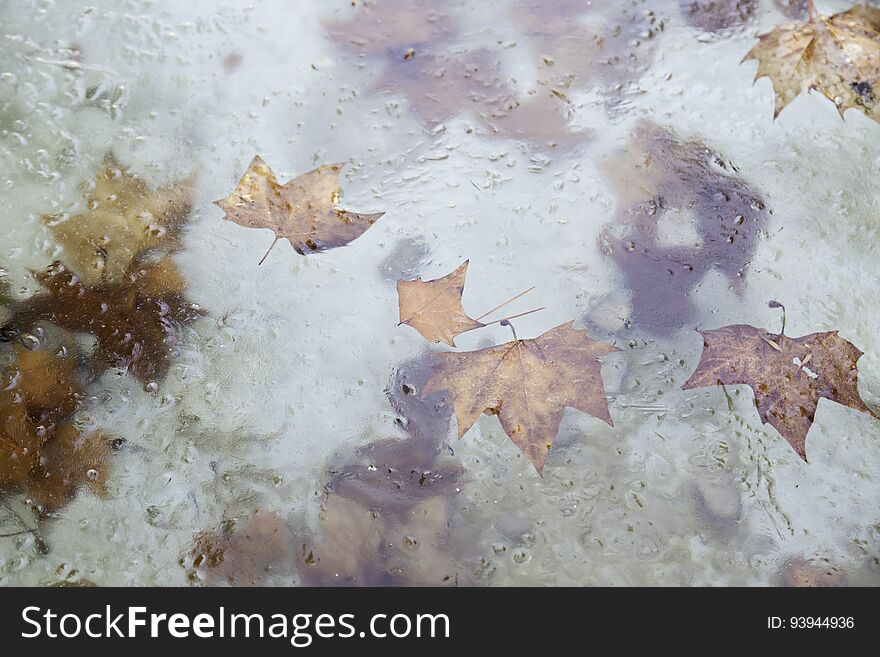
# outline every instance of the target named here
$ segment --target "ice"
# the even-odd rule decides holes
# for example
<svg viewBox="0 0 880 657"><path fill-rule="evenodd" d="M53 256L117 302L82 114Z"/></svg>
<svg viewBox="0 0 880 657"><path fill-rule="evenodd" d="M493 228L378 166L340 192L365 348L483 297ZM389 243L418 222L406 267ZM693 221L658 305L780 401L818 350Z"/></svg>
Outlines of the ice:
<svg viewBox="0 0 880 657"><path fill-rule="evenodd" d="M748 387L679 390L699 359L701 341L695 330L742 322L778 330L782 314L767 301L785 303L788 335L835 329L866 353L859 362L861 396L875 409L880 401L880 340L876 328L880 197L875 194L880 126L853 110L843 119L819 94L802 95L774 121L770 81L753 82L755 62L740 63L757 35L788 19L781 9L797 3L723 2L725 14L710 20L691 7L713 3L496 0L392 3L418 23L432 11L439 17L426 32L404 20L411 37L389 46L345 45L332 32L358 37L358 17L374 3L210 1L175 3L27 0L0 8L0 263L11 297L22 298L38 290L31 273L65 257L40 220L41 215L82 211L82 191L109 150L154 187L198 173L193 216L176 261L203 316L185 327L168 377L153 390L113 369L90 384L78 421L125 441L114 454L106 500L85 491L32 532L0 539L0 585L37 585L84 580L103 585L228 583L228 569L210 574L198 558L197 534L240 531L266 517L290 530L295 564L286 550L253 555L246 541L227 537L250 583L307 583L539 585L774 585L811 579L814 568L835 570L831 583L880 584L880 420L827 401L820 403L803 462L771 427L761 425ZM469 258L464 303L474 316L534 285L538 286L510 312L548 306L514 322L519 337L533 337L572 318L625 353L606 357L603 373L615 427L569 408L541 478L488 415L459 441L449 413L413 403L403 385L419 386L430 345L398 319L396 279L441 277ZM340 207L387 214L349 246L303 258L283 241L257 266L273 235L226 222L212 201L227 196L256 153L285 181L326 162L344 162ZM693 211L720 206L690 190L671 200L654 247L694 257L692 277L667 297L644 299L662 270L629 269L617 250L649 210L632 221L632 208L651 197L627 157L644 131L663 131L674 145L660 155L665 168L705 155L679 182L742 193L726 221L749 241L707 248L719 236ZM0 506L0 534L34 522L21 493ZM459 336L459 349L475 349L510 339L510 329L498 325ZM847 2L819 2L822 13L846 9Z"/></svg>

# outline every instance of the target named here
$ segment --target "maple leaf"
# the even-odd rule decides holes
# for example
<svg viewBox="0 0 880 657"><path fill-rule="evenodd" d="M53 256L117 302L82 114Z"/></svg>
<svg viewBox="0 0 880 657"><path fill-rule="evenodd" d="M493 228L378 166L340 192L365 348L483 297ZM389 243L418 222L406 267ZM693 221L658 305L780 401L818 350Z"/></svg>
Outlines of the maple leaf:
<svg viewBox="0 0 880 657"><path fill-rule="evenodd" d="M574 330L572 321L552 329L534 339L521 339L477 351L439 354L433 373L422 393L423 397L442 391L451 396L458 425L459 438L463 436L483 413L497 415L506 433L541 474L546 456L557 434L565 407L569 406L593 415L613 426L602 382L599 358L621 349L589 338L584 330Z"/></svg>
<svg viewBox="0 0 880 657"><path fill-rule="evenodd" d="M81 486L86 486L97 496L104 497L106 493L105 484L110 469L109 462L111 451L107 436L99 431L82 434L71 424L67 423L60 427L53 439L44 447L32 472L32 482L29 487L29 495L34 503L45 513L53 511L63 506L71 500Z"/></svg>
<svg viewBox="0 0 880 657"><path fill-rule="evenodd" d="M431 341L443 342L454 347L454 338L461 333L512 319L543 310L543 307L487 323L478 321L529 292L535 288L530 288L499 305L475 319L471 318L464 312L461 301L469 261L466 261L455 270L446 276L427 281L417 280L398 280L397 287L399 298L400 325L406 324L416 329L422 336Z"/></svg>
<svg viewBox="0 0 880 657"><path fill-rule="evenodd" d="M80 433L70 421L70 417L80 406L84 390L78 380L74 358L67 355L59 355L47 349L28 350L17 346L14 361L3 373L3 388L0 394L0 490L25 490L29 498L43 514L54 511L68 502L82 485L88 486L95 494L102 495L109 468L107 463L110 451L107 439L101 432Z"/></svg>
<svg viewBox="0 0 880 657"><path fill-rule="evenodd" d="M822 559L808 559L797 557L787 561L782 570L780 579L782 586L804 588L831 587L841 587L847 585L847 578L845 572L826 558Z"/></svg>
<svg viewBox="0 0 880 657"><path fill-rule="evenodd" d="M835 331L809 334L798 338L772 334L749 325L731 325L714 330L700 331L704 342L702 355L696 370L682 387L688 389L709 386L743 384L752 387L761 420L772 425L806 462L805 446L807 434L813 422L819 399L825 398L863 412L874 414L861 400L857 386L857 361L863 353Z"/></svg>
<svg viewBox="0 0 880 657"><path fill-rule="evenodd" d="M364 233L385 212L362 214L335 208L339 198L338 174L344 164L328 164L294 178L283 185L278 183L272 170L259 156L255 156L232 194L214 203L225 211L225 219L246 227L269 228L275 232L276 237L260 264L261 265L279 239L286 238L300 255L304 255L346 245Z"/></svg>
<svg viewBox="0 0 880 657"><path fill-rule="evenodd" d="M413 327L428 340L443 342L454 347L454 338L461 333L485 326L484 324L467 316L463 309L461 300L469 261L466 261L454 271L440 278L424 281L420 278L415 280L398 280L397 287L399 298L400 324L406 324Z"/></svg>
<svg viewBox="0 0 880 657"><path fill-rule="evenodd" d="M842 117L848 108L856 108L880 123L880 105L876 92L880 79L880 9L863 4L846 11L826 17L819 16L810 2L810 17L806 23L790 23L781 25L772 31L759 37L759 42L745 57L743 61L755 59L759 64L755 79L770 77L776 96L774 118L805 89L818 90L834 103Z"/></svg>
<svg viewBox="0 0 880 657"><path fill-rule="evenodd" d="M371 442L357 449L355 459L329 463L327 470L334 475L323 487L328 494L322 504L317 535L303 546L299 572L306 585L418 585L466 583L467 574L459 573L460 563L455 553L456 537L449 532L456 524L450 516L453 497L460 491L463 471L442 446L451 413L449 409L420 398L415 392L424 386L431 374L432 354L423 354L400 365L388 390L389 400L400 417L399 425L408 435L406 439L390 438Z"/></svg>
<svg viewBox="0 0 880 657"><path fill-rule="evenodd" d="M4 384L4 392L9 395L13 402L27 409L30 419L36 423L45 427L56 425L61 419L70 415L79 408L84 392L79 380L74 358L68 355L63 357L47 349L39 349L31 350L17 345L14 354L14 364L7 369Z"/></svg>
<svg viewBox="0 0 880 657"><path fill-rule="evenodd" d="M39 450L42 442L37 432L31 430L26 409L23 405L14 405L7 402L0 406L0 490L16 489L25 485L29 477L31 471L39 457Z"/></svg>
<svg viewBox="0 0 880 657"><path fill-rule="evenodd" d="M194 318L198 314L186 302L184 296L185 282L169 256L159 261L142 267L134 262L121 281L87 286L73 273L58 263L36 275L37 280L48 292L23 300L3 329L5 333L27 330L40 321L49 321L70 331L92 333L97 339L95 358L99 367L115 366L127 369L136 377L145 382L159 381L166 375L170 365L170 355L177 340L177 330L180 323Z"/></svg>
<svg viewBox="0 0 880 657"><path fill-rule="evenodd" d="M86 285L95 284L98 280L115 281L123 277L133 262L148 250L171 248L176 245L183 225L191 210L194 177L171 185L153 190L142 180L119 165L112 155L108 154L91 190L86 194L88 210L72 217L54 216L42 217L53 236L64 247L64 259Z"/></svg>

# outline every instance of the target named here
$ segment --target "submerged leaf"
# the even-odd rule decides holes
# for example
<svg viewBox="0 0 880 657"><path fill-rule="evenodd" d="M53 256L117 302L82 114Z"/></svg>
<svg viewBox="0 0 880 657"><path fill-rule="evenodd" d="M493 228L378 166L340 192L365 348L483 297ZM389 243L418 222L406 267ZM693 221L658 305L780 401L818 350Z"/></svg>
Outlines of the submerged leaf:
<svg viewBox="0 0 880 657"><path fill-rule="evenodd" d="M25 406L5 403L0 406L0 491L25 487L31 472L38 459L42 440L37 431L33 430Z"/></svg>
<svg viewBox="0 0 880 657"><path fill-rule="evenodd" d="M170 367L170 356L177 341L177 331L180 323L193 318L196 314L184 299L185 282L171 258L167 258L142 267L136 264L117 282L87 286L76 275L57 263L36 277L46 292L23 301L4 328L6 332L26 330L41 321L48 321L71 331L92 333L97 339L94 356L98 369L114 366L127 369L143 382L161 381Z"/></svg>
<svg viewBox="0 0 880 657"><path fill-rule="evenodd" d="M451 398L458 423L459 437L463 436L483 413L497 414L506 434L521 450L540 474L546 457L559 429L565 407L572 407L594 416L613 426L602 381L599 358L621 349L589 338L584 330L576 330L570 322L556 327L534 339L517 340L493 347L470 352L440 354L432 376L422 392L423 397L443 391Z"/></svg>
<svg viewBox="0 0 880 657"><path fill-rule="evenodd" d="M81 486L86 486L96 495L102 498L105 494L105 484L110 468L109 460L111 452L107 436L99 431L82 434L71 424L64 424L43 450L32 474L33 481L29 488L30 496L36 505L44 511L53 511L64 505L72 499Z"/></svg>
<svg viewBox="0 0 880 657"><path fill-rule="evenodd" d="M109 470L108 461L110 450L106 437L96 430L82 435L69 420L80 406L83 393L72 358L41 349L32 351L19 347L13 364L3 374L3 389L0 393L0 489L7 491L25 491L33 504L43 513L52 512L70 501L81 486L87 486L97 495L104 495L104 486Z"/></svg>
<svg viewBox="0 0 880 657"><path fill-rule="evenodd" d="M282 238L287 239L298 253L304 255L346 245L361 235L385 213L361 214L336 208L339 198L339 185L338 176L343 164L328 164L299 176L281 185L270 168L260 157L256 155L231 195L214 203L225 211L225 219L246 227L271 229L276 235L275 242Z"/></svg>
<svg viewBox="0 0 880 657"><path fill-rule="evenodd" d="M880 102L877 95L880 82L880 9L862 4L844 12L825 17L814 14L806 23L792 23L780 25L772 31L759 37L759 43L745 56L744 61L754 59L759 63L756 78L770 77L776 96L774 118L803 91L810 89L819 91L834 103L841 115L849 108L856 108L874 120L880 122Z"/></svg>
<svg viewBox="0 0 880 657"><path fill-rule="evenodd" d="M114 282L122 278L135 260L147 251L155 249L169 249L177 244L183 226L191 208L193 189L193 178L153 190L144 181L120 166L112 155L108 154L91 190L86 195L88 211L68 218L55 216L43 217L54 238L62 245L64 260L87 286L99 281Z"/></svg>
<svg viewBox="0 0 880 657"><path fill-rule="evenodd" d="M857 388L857 361L863 353L835 331L811 334L797 338L771 334L764 330L747 325L733 325L710 331L700 331L704 341L703 352L697 369L682 387L688 389L707 386L743 384L752 387L761 420L772 425L805 461L805 446L807 434L813 422L819 399L825 398L863 412L874 414L862 401Z"/></svg>
<svg viewBox="0 0 880 657"><path fill-rule="evenodd" d="M273 570L283 571L292 567L295 559L291 530L276 512L258 511L249 517L242 528L235 528L235 522L229 522L218 532L200 532L194 536L194 545L189 554L194 568L204 573L210 585L221 579L233 586L257 586Z"/></svg>

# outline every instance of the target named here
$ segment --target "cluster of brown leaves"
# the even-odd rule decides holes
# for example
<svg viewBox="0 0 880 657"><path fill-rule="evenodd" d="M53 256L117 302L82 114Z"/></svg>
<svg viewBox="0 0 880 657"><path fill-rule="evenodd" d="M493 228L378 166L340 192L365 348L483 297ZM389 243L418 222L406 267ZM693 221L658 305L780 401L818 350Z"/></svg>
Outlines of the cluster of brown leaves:
<svg viewBox="0 0 880 657"><path fill-rule="evenodd" d="M66 353L54 353L46 349L29 350L19 346L14 351L14 362L3 372L0 398L0 492L24 491L37 510L43 514L52 512L70 500L81 485L88 486L94 493L102 495L108 471L110 450L107 438L99 431L81 432L73 422L73 416L80 406L85 392L79 380L75 359Z"/></svg>
<svg viewBox="0 0 880 657"><path fill-rule="evenodd" d="M497 415L506 433L540 473L559 428L565 407L576 408L612 424L600 372L600 358L620 349L588 338L585 330L576 330L570 322L556 327L534 339L518 339L496 346L468 352L438 353L432 375L420 393L424 396L442 394L444 403L451 403L455 410L460 438L466 433L483 413ZM400 322L410 324L429 340L443 341L452 346L455 335L486 325L464 314L461 302L467 263L442 278L425 282L420 279L398 282Z"/></svg>
<svg viewBox="0 0 880 657"><path fill-rule="evenodd" d="M177 246L190 208L192 180L151 191L144 181L122 168L109 154L96 178L94 189L87 194L88 211L70 218L54 217L47 219L50 229L63 248L62 261L37 274L36 279L46 291L17 303L3 328L5 335L20 335L45 321L75 333L89 333L97 339L92 364L96 373L113 366L125 369L144 382L160 382L167 373L180 323L193 318L197 313L184 297L186 284L170 255Z"/></svg>
<svg viewBox="0 0 880 657"><path fill-rule="evenodd" d="M108 439L98 431L81 433L74 420L86 394L80 371L93 377L110 366L125 369L144 382L157 383L166 376L179 325L197 314L184 298L185 283L169 254L177 247L190 207L193 179L153 190L144 181L122 168L109 154L86 195L87 211L70 217L56 216L43 218L62 250L62 260L34 276L45 291L20 301L11 300L2 334L11 347L12 362L5 372L0 404L0 487L5 491L24 491L41 514L53 511L71 499L81 484L102 495L109 467ZM72 334L88 334L96 339L91 357L82 357ZM40 344L58 342L57 349Z"/></svg>
<svg viewBox="0 0 880 657"><path fill-rule="evenodd" d="M876 94L880 81L880 9L867 5L858 5L849 10L826 17L819 16L810 1L810 16L808 22L783 24L772 31L759 37L759 42L746 56L744 60L756 59L759 64L755 79L769 76L776 96L774 118L804 90L817 90L834 103L842 117L848 108L855 108L874 120L880 122L880 100Z"/></svg>

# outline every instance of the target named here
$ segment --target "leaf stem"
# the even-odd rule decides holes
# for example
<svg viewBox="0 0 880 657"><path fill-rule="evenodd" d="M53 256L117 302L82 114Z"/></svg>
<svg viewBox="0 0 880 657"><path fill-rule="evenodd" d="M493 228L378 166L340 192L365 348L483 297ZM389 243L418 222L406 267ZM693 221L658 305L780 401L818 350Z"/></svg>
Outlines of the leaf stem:
<svg viewBox="0 0 880 657"><path fill-rule="evenodd" d="M267 251L260 261L259 260L258 266L262 265L274 247L276 243L280 240L280 236L276 234L275 238Z"/></svg>
<svg viewBox="0 0 880 657"><path fill-rule="evenodd" d="M815 7L814 0L808 0L808 17L811 22L815 22L818 15Z"/></svg>
<svg viewBox="0 0 880 657"><path fill-rule="evenodd" d="M785 330L786 320L786 311L785 306L781 303L772 299L767 305L771 308L780 308L782 311L782 327L780 333L780 335L784 334Z"/></svg>
<svg viewBox="0 0 880 657"><path fill-rule="evenodd" d="M43 555L48 554L49 549L45 542L40 535L38 526L30 527L28 522L24 518L20 512L13 507L9 500L2 502L2 506L6 508L19 522L25 528L15 532L0 534L0 538L17 536L30 533L34 538L35 542L35 546L39 554Z"/></svg>
<svg viewBox="0 0 880 657"><path fill-rule="evenodd" d="M510 321L505 319L506 320L500 320L500 325L510 327L511 330L513 334L514 340L514 341L518 341L518 338L515 329L513 325Z"/></svg>
<svg viewBox="0 0 880 657"><path fill-rule="evenodd" d="M483 318L489 315L514 301L523 296L534 289L536 288L533 285L532 287L524 291L502 303L490 310L486 312L479 317L475 318L475 321L479 321Z"/></svg>

